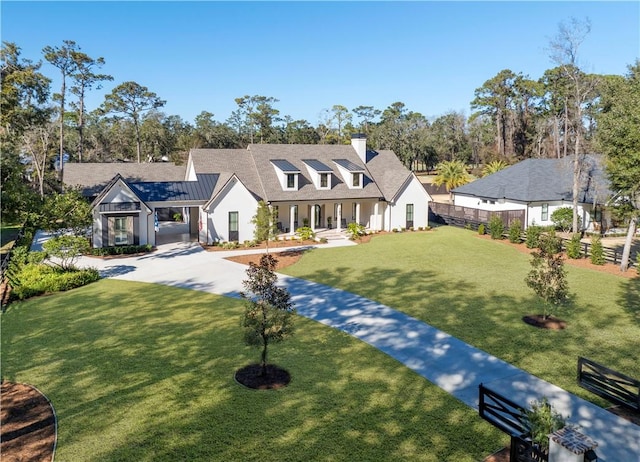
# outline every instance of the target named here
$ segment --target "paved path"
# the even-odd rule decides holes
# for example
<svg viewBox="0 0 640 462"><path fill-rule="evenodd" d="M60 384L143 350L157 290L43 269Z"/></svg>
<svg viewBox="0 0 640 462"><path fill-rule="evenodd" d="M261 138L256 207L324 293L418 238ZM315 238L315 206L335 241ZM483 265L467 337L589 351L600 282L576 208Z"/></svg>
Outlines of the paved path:
<svg viewBox="0 0 640 462"><path fill-rule="evenodd" d="M640 427L557 387L525 372L424 323L384 305L338 289L285 275L280 275L280 283L290 291L299 314L353 335L393 357L474 409L478 409L478 385L482 383L526 408L532 400L546 396L561 414L570 416L569 422L579 426L581 431L600 443L597 449L598 461L615 462L640 462ZM160 245L158 251L144 256L108 260L83 258L80 264L97 267L104 277L161 284L198 290L238 298L242 280L246 278L246 266L223 259L238 252L206 252L199 245L185 244ZM335 241L325 246L350 245L349 241Z"/></svg>

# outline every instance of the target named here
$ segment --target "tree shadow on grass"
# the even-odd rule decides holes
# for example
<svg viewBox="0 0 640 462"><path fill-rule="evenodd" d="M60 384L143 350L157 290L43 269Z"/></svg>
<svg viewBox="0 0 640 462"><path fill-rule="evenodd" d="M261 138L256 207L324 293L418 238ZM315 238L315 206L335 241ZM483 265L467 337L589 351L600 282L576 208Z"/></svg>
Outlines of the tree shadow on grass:
<svg viewBox="0 0 640 462"><path fill-rule="evenodd" d="M622 281L621 284L622 289L620 292L620 296L617 302L627 310L635 324L640 325L640 274L639 276Z"/></svg>

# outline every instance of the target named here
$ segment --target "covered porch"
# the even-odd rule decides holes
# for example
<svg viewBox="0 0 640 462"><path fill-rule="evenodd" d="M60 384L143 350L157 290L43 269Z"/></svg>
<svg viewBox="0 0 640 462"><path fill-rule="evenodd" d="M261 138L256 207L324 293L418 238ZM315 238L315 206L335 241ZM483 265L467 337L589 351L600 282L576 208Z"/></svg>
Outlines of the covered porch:
<svg viewBox="0 0 640 462"><path fill-rule="evenodd" d="M282 233L293 235L298 228L308 226L314 231L329 229L340 231L346 228L349 223L357 223L372 231L379 231L385 229L385 218L387 211L387 203L376 199L366 199L367 200L331 201L309 201L287 202L274 202L270 204L276 217L277 228Z"/></svg>

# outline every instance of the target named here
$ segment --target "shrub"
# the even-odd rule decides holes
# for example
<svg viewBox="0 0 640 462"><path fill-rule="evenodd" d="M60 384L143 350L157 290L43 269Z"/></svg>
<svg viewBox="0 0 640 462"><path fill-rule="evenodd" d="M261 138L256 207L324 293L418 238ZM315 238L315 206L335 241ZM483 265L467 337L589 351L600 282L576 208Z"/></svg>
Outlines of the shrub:
<svg viewBox="0 0 640 462"><path fill-rule="evenodd" d="M484 235L485 233L485 226L482 222L478 227L478 234L480 235Z"/></svg>
<svg viewBox="0 0 640 462"><path fill-rule="evenodd" d="M349 236L350 240L355 240L366 234L366 232L364 226L360 224L354 222L347 224L347 233ZM394 228L394 232L398 232L395 230Z"/></svg>
<svg viewBox="0 0 640 462"><path fill-rule="evenodd" d="M572 259L578 259L582 258L581 243L581 237L579 233L574 233L570 240L567 244L566 252L568 257Z"/></svg>
<svg viewBox="0 0 640 462"><path fill-rule="evenodd" d="M499 216L494 214L491 217L488 225L490 234L492 239L502 239L504 232L504 224L502 220Z"/></svg>
<svg viewBox="0 0 640 462"><path fill-rule="evenodd" d="M67 269L73 268L74 265L80 255L85 254L89 251L90 245L86 238L67 235L60 235L46 241L42 246L48 255L59 260L60 267Z"/></svg>
<svg viewBox="0 0 640 462"><path fill-rule="evenodd" d="M315 238L315 233L311 228L307 226L304 226L297 229L296 232L297 235L300 240L310 240Z"/></svg>
<svg viewBox="0 0 640 462"><path fill-rule="evenodd" d="M548 452L549 446L549 440L548 435L566 426L566 422L564 417L554 409L552 405L548 402L547 397L543 397L541 401L533 401L531 404L531 409L525 411L522 420L526 432L531 439L533 443L537 444L543 452Z"/></svg>
<svg viewBox="0 0 640 462"><path fill-rule="evenodd" d="M230 241L232 242L227 242L223 243L222 248L224 249L231 250L239 248L240 244L236 241Z"/></svg>
<svg viewBox="0 0 640 462"><path fill-rule="evenodd" d="M573 207L561 207L552 212L551 216L551 220L554 225L555 229L560 230L563 232L567 232L572 229L573 219ZM581 226L581 219L578 215L578 228L582 227Z"/></svg>
<svg viewBox="0 0 640 462"><path fill-rule="evenodd" d="M509 241L512 243L520 243L521 239L522 228L522 224L520 220L516 218L511 224L508 231Z"/></svg>
<svg viewBox="0 0 640 462"><path fill-rule="evenodd" d="M89 254L95 256L104 256L123 255L127 255L152 252L153 248L149 243L144 245L138 245L116 246L97 248L93 248L88 251Z"/></svg>
<svg viewBox="0 0 640 462"><path fill-rule="evenodd" d="M86 285L99 279L99 274L97 269L93 268L77 270L65 270L61 268L57 268L44 264L27 263L13 278L12 285L11 298L21 300L42 294L69 290Z"/></svg>
<svg viewBox="0 0 640 462"><path fill-rule="evenodd" d="M604 250L600 236L594 235L591 239L591 263L595 265L604 265L605 263Z"/></svg>
<svg viewBox="0 0 640 462"><path fill-rule="evenodd" d="M525 243L527 248L537 248L539 244L540 237L542 233L543 229L542 227L535 225L531 225L527 230Z"/></svg>

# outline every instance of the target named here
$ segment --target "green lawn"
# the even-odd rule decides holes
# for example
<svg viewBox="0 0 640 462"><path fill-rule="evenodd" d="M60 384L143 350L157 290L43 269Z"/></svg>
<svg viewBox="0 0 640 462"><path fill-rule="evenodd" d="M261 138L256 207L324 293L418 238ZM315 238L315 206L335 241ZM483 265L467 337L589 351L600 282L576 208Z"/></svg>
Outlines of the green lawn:
<svg viewBox="0 0 640 462"><path fill-rule="evenodd" d="M540 302L523 281L530 268L530 257L503 243L481 239L473 232L451 227L441 227L429 232L393 234L374 237L370 243L352 247L310 251L296 264L282 272L341 288L370 298L407 313L559 386L597 403L604 403L576 385L576 358L582 355L634 377L640 377L640 278L627 279L591 270L580 269L567 265L569 287L574 296L571 308L557 314L569 323L565 331L545 331L528 326L521 321L524 315L542 313Z"/></svg>
<svg viewBox="0 0 640 462"><path fill-rule="evenodd" d="M244 346L241 340L241 301L208 294L160 286L110 280L105 280L76 290L13 304L2 317L2 379L33 384L51 398L59 419L59 438L55 461L199 461L357 461L477 461L506 443L506 436L479 418L476 413L394 360L362 342L320 324L299 318L295 337L270 349L272 361L289 369L293 381L284 391L250 391L233 382L234 370L258 359L259 352ZM377 249L375 243L348 252Z"/></svg>

